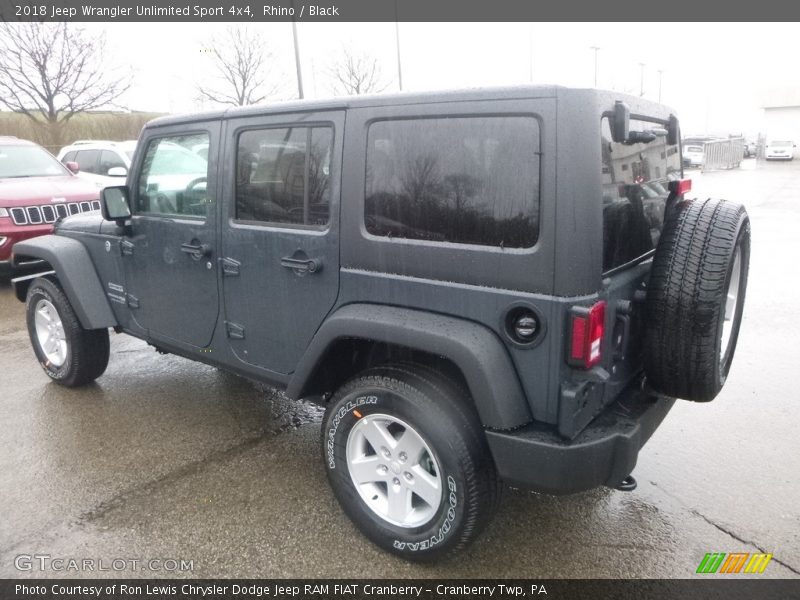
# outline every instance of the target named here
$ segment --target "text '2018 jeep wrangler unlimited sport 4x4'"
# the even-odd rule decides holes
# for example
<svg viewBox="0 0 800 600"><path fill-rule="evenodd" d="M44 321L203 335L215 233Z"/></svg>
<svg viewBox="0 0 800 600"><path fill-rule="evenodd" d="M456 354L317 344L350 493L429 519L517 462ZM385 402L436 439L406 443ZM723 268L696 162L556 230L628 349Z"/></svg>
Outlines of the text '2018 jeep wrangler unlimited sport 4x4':
<svg viewBox="0 0 800 600"><path fill-rule="evenodd" d="M678 398L707 402L718 394L727 376L736 345L748 273L751 228L743 206L722 200L685 200L677 118L664 106L614 93L549 87L522 88L289 103L154 120L142 132L126 186L104 189L102 216L74 216L58 222L55 234L16 245L17 259L35 258L47 262L50 272L16 281L16 294L27 302L28 328L37 358L54 381L74 387L101 376L109 358L108 327L143 339L161 350L219 366L284 389L290 397L314 398L328 406L322 427L322 454L333 491L351 520L377 545L409 559L431 560L463 546L476 537L495 509L500 481L548 493L571 493L602 485L631 488L636 455ZM200 144L208 144L208 160L190 149Z"/></svg>

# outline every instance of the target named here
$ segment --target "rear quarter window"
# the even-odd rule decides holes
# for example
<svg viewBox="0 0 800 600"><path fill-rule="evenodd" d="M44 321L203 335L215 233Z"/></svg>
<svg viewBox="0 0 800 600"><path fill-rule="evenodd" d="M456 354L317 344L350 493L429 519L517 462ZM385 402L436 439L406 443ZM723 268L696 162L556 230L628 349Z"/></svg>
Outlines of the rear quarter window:
<svg viewBox="0 0 800 600"><path fill-rule="evenodd" d="M376 121L369 126L366 164L365 225L367 232L375 236L515 248L529 248L536 244L538 233L540 162L540 141L538 120L532 116L492 116L432 118Z"/></svg>

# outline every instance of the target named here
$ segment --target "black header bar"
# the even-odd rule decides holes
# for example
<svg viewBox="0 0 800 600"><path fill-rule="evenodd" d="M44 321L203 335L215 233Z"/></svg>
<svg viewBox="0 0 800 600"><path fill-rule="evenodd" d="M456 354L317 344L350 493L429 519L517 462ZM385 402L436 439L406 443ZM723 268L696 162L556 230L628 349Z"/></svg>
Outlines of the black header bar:
<svg viewBox="0 0 800 600"><path fill-rule="evenodd" d="M359 599L390 600L508 600L522 598L527 600L608 599L649 600L662 599L701 600L783 600L800 597L800 580L750 579L737 577L721 578L705 575L699 575L693 579L661 580L543 580L528 579L486 580L401 579L391 580L232 580L64 579L8 579L0 580L0 598L7 600L185 600L200 598L207 600L354 600Z"/></svg>
<svg viewBox="0 0 800 600"><path fill-rule="evenodd" d="M679 20L696 22L777 21L800 21L800 3L783 0L761 0L757 2L723 2L719 0L673 0L658 2L643 0L610 0L603 2L587 2L579 0L281 0L115 0L0 0L0 20L9 21L134 22L274 22L283 21L314 22L489 22L522 21L530 22L579 21L665 22ZM656 36L665 43L681 43L680 24L676 23ZM643 40L652 39L656 32L632 31L631 35Z"/></svg>

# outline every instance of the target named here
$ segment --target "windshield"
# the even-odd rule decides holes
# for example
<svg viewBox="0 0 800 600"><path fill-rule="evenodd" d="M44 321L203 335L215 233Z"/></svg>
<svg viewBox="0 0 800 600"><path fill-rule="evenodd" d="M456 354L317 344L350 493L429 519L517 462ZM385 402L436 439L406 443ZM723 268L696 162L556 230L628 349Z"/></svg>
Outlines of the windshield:
<svg viewBox="0 0 800 600"><path fill-rule="evenodd" d="M773 147L787 147L792 145L792 142L788 141L774 141L769 144L769 145Z"/></svg>
<svg viewBox="0 0 800 600"><path fill-rule="evenodd" d="M663 225L665 203L669 193L667 187L668 181L682 177L680 152L677 145L667 145L667 137L659 137L648 143L617 143L612 140L608 118L603 118L602 127L603 237L603 270L608 271L639 259L656 247ZM658 125L653 122L630 120L630 131L647 131Z"/></svg>
<svg viewBox="0 0 800 600"><path fill-rule="evenodd" d="M0 178L16 178L58 176L69 174L59 161L40 147L31 145L9 145L0 147Z"/></svg>
<svg viewBox="0 0 800 600"><path fill-rule="evenodd" d="M703 151L702 147L696 146L690 146L686 148L686 152L702 153Z"/></svg>

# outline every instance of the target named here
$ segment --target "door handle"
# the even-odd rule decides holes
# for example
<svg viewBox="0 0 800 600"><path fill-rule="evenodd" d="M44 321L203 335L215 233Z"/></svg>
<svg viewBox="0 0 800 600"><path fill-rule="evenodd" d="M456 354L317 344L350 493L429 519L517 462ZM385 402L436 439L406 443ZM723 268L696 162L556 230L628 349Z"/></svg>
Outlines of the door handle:
<svg viewBox="0 0 800 600"><path fill-rule="evenodd" d="M183 243L181 246L181 251L190 255L195 260L199 260L206 256L210 255L212 251L212 247L208 244L203 244Z"/></svg>
<svg viewBox="0 0 800 600"><path fill-rule="evenodd" d="M322 269L322 260L318 258L305 258L283 257L280 262L283 267L294 270L297 274L316 273Z"/></svg>

